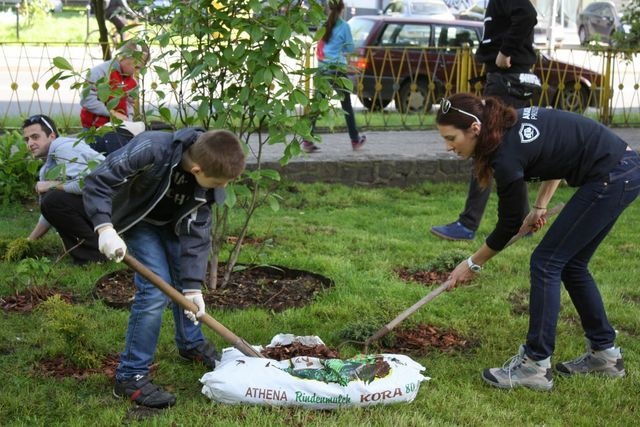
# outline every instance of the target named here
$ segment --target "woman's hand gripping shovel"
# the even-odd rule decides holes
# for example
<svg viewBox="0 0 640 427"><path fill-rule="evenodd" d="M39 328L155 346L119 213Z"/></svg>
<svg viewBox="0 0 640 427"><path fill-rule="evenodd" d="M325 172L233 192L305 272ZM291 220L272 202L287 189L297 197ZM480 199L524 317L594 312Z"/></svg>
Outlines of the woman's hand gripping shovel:
<svg viewBox="0 0 640 427"><path fill-rule="evenodd" d="M145 278L164 293L175 303L181 307L194 313L198 311L197 306L193 303L185 298L184 295L171 286L160 277L154 273L129 254L124 254L123 262L136 272ZM205 324L222 337L246 356L262 358L263 356L244 340L236 335L212 317L206 313L198 318L199 321Z"/></svg>
<svg viewBox="0 0 640 427"><path fill-rule="evenodd" d="M429 302L448 289L451 285L451 281L447 280L416 303L401 313L395 318L380 329L367 339L364 343L364 354L368 353L368 348L370 344L378 340L386 335L400 323L424 305ZM527 231L521 231L512 237L505 246L505 248L519 240L527 234ZM565 205L561 203L547 211L546 218L552 216L560 212Z"/></svg>

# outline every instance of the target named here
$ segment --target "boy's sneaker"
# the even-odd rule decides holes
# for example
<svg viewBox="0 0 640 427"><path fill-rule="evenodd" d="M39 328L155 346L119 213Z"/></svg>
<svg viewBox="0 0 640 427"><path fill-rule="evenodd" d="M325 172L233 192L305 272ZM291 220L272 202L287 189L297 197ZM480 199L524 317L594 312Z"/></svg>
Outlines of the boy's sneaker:
<svg viewBox="0 0 640 427"><path fill-rule="evenodd" d="M573 360L556 364L556 369L558 373L564 376L570 376L580 374L597 373L616 378L625 376L625 371L621 349L618 347L613 347L609 349L597 351L592 349L588 342L586 353Z"/></svg>
<svg viewBox="0 0 640 427"><path fill-rule="evenodd" d="M183 358L187 360L200 362L204 364L212 370L216 367L220 360L219 354L214 346L208 342L205 341L190 349L179 349L179 355Z"/></svg>
<svg viewBox="0 0 640 427"><path fill-rule="evenodd" d="M518 354L505 363L502 368L495 368L485 369L482 375L482 379L489 384L496 387L507 389L523 386L536 390L545 391L551 390L553 386L553 380L551 370L550 357L539 361L532 361L525 353L525 348L521 345Z"/></svg>
<svg viewBox="0 0 640 427"><path fill-rule="evenodd" d="M473 240L475 236L475 232L473 230L469 229L463 225L458 221L442 226L433 226L431 229L432 234L437 236L446 240Z"/></svg>
<svg viewBox="0 0 640 427"><path fill-rule="evenodd" d="M164 408L172 406L176 403L176 397L172 394L163 390L159 387L154 385L151 381L148 375L136 375L135 377L124 380L116 380L113 390L113 395L118 398L128 397L132 401L142 406L153 408Z"/></svg>
<svg viewBox="0 0 640 427"><path fill-rule="evenodd" d="M361 135L357 141L353 141L351 142L353 151L357 151L359 150L363 147L366 142L366 137L365 135Z"/></svg>
<svg viewBox="0 0 640 427"><path fill-rule="evenodd" d="M301 144L301 147L304 152L308 153L312 153L319 150L319 147L312 142L304 140L303 140Z"/></svg>

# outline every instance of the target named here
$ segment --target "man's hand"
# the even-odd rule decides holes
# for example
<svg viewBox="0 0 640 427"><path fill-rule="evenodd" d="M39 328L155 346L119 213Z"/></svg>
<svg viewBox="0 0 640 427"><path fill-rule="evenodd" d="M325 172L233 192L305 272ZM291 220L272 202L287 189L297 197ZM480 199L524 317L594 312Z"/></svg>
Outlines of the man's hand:
<svg viewBox="0 0 640 427"><path fill-rule="evenodd" d="M61 184L60 182L56 181L38 181L36 185L35 189L38 194L42 194L48 191L58 189L62 189Z"/></svg>
<svg viewBox="0 0 640 427"><path fill-rule="evenodd" d="M125 255L127 248L125 243L111 226L98 230L99 236L99 251L109 259L116 262L121 262Z"/></svg>
<svg viewBox="0 0 640 427"><path fill-rule="evenodd" d="M511 60L510 56L506 56L501 52L499 52L496 58L496 59L495 63L498 68L505 69L511 68Z"/></svg>
<svg viewBox="0 0 640 427"><path fill-rule="evenodd" d="M202 294L201 290L189 290L184 292L185 298L196 305L198 310L195 314L189 310L184 310L185 315L196 325L198 324L197 318L198 318L205 314L205 303Z"/></svg>

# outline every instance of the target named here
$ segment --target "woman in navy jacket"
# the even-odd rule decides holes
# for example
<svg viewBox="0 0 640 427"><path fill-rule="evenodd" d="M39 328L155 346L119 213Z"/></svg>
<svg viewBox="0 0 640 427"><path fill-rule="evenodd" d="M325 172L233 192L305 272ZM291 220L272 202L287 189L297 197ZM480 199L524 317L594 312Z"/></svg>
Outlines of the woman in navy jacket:
<svg viewBox="0 0 640 427"><path fill-rule="evenodd" d="M469 94L462 93L443 100L436 118L439 130L449 149L464 158L474 158L474 173L483 186L495 178L499 200L497 225L482 246L451 273L452 285L471 280L487 261L499 252L517 232L538 231L546 222L546 210L561 179L577 189L530 257L530 321L526 342L505 367L486 369L481 376L489 384L502 388L522 386L540 390L550 390L553 385L550 359L554 350L557 320L560 308L560 285L562 281L579 315L588 343L587 353L574 360L557 364L555 369L562 375L598 373L621 378L625 373L620 349L614 345L615 331L608 322L601 296L588 268L589 261L624 209L637 197L640 190L640 156L615 134L599 123L579 115L559 110L532 107L516 110L491 97L485 99ZM528 212L526 182L541 182L532 210Z"/></svg>

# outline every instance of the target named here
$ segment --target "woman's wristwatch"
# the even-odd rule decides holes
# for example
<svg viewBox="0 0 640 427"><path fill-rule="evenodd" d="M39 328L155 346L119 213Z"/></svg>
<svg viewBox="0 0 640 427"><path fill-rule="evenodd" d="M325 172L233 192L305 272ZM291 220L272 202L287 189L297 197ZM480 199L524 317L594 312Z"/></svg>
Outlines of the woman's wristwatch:
<svg viewBox="0 0 640 427"><path fill-rule="evenodd" d="M471 256L467 258L467 264L468 266L473 272L478 273L482 271L482 266L474 263Z"/></svg>

